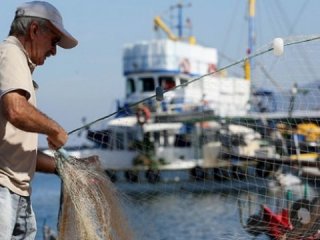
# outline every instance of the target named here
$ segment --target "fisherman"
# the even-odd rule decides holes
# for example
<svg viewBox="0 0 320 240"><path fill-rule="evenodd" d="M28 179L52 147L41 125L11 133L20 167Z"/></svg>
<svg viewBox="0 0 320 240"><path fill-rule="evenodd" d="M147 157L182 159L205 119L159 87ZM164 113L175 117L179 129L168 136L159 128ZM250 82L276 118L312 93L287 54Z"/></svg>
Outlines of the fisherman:
<svg viewBox="0 0 320 240"><path fill-rule="evenodd" d="M38 142L38 134L46 134L49 147L56 150L65 144L68 138L67 132L56 122L37 109L35 91L37 84L33 81L32 74L36 66L43 65L47 57L56 55L57 45L66 49L74 48L77 44L77 40L69 33L64 28L61 15L57 9L48 2L35 1L22 4L17 8L8 37L0 45L0 167L0 240L21 239L35 239L36 231L36 223L30 200L31 188L30 183L36 171L54 173L56 168L54 159L37 150Z"/></svg>

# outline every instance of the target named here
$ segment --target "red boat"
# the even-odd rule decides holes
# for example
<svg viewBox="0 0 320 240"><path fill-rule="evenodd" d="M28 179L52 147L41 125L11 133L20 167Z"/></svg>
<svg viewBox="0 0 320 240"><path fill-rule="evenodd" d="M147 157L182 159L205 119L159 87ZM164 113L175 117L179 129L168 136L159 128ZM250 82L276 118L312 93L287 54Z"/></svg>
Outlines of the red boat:
<svg viewBox="0 0 320 240"><path fill-rule="evenodd" d="M319 203L319 199L317 198L312 201L312 202L306 199L300 199L293 203L290 209L284 208L278 213L272 211L269 207L265 205L261 205L261 211L257 214L251 215L247 220L246 225L243 225L244 229L251 235L256 236L263 234L267 235L270 239L279 240L287 239L294 240L313 240L320 239L320 226L319 209L320 211Z"/></svg>

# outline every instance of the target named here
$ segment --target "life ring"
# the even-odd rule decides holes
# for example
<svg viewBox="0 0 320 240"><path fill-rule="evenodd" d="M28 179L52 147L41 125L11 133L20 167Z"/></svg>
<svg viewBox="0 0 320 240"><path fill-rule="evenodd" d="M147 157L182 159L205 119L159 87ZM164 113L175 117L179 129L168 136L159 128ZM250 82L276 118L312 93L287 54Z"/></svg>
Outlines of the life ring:
<svg viewBox="0 0 320 240"><path fill-rule="evenodd" d="M142 125L146 123L150 118L151 117L151 113L148 107L144 106L138 108L136 113L137 121L138 123Z"/></svg>
<svg viewBox="0 0 320 240"><path fill-rule="evenodd" d="M209 63L208 66L208 71L207 69L208 73L215 73L217 70L216 65L211 63Z"/></svg>
<svg viewBox="0 0 320 240"><path fill-rule="evenodd" d="M186 58L182 59L182 60L180 64L180 71L183 73L187 74L191 72L191 66L190 61Z"/></svg>
<svg viewBox="0 0 320 240"><path fill-rule="evenodd" d="M310 224L311 220L311 207L312 209L311 203L309 200L305 199L300 199L293 203L290 214L290 220L294 228L300 228L302 227Z"/></svg>

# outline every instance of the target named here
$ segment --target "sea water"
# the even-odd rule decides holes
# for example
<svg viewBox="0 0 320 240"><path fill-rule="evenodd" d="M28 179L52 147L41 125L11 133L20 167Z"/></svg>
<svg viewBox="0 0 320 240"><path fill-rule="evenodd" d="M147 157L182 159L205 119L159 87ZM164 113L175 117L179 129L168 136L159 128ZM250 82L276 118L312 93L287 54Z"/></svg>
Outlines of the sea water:
<svg viewBox="0 0 320 240"><path fill-rule="evenodd" d="M136 235L136 240L177 240L181 239L199 240L226 239L247 239L252 237L245 232L241 225L240 220L237 201L242 193L234 189L231 191L201 191L193 192L181 189L180 191L166 191L142 192L136 191L130 194L122 193L125 212ZM32 184L33 188L32 198L34 210L36 214L38 227L37 240L43 240L43 226L46 225L56 231L60 197L60 179L54 175L37 173ZM138 188L140 183L130 185L131 189ZM263 236L259 239L267 239ZM153 185L155 189L157 185ZM201 182L199 186L201 189Z"/></svg>

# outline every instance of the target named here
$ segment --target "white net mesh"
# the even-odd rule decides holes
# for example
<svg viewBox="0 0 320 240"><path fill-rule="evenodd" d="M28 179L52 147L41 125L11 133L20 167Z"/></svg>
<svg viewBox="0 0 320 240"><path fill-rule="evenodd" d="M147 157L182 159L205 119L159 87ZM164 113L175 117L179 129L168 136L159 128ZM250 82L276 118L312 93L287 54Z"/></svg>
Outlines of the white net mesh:
<svg viewBox="0 0 320 240"><path fill-rule="evenodd" d="M250 236L265 239L319 239L319 215L318 180L319 175L318 160L320 133L318 122L320 114L318 98L320 89L319 72L319 40L310 40L318 36L304 36L284 39L285 47L284 54L279 57L273 56L270 44L263 48L252 58L253 71L250 89L251 97L247 104L247 114L229 114L236 111L244 93L232 81L226 79L228 72L242 75L243 60L232 64L212 76L196 79L173 90L186 92L191 88L201 88L207 93L199 97L198 104L185 102L183 106L171 100L164 111L164 106L151 99L143 103L152 111L144 113L139 120L136 114L111 119L106 118L88 126L82 135L86 140L85 145L71 153L86 157L92 155L98 155L102 163L102 167L121 196L122 208L137 239L246 239ZM86 199L79 201L79 210L87 206L86 218L93 215L100 217L101 211L106 211L103 222L99 227L98 233L109 235L110 217L108 212L114 208L110 205L110 199L95 199L96 206L87 205ZM122 113L135 113L140 106L133 106L125 109ZM214 103L210 95L219 94L220 100ZM230 81L229 87L221 87L220 82ZM72 185L68 182L69 173L64 175L65 185ZM104 192L104 187L113 189L109 183L98 188ZM90 192L90 196L94 198L100 193ZM72 192L82 185L78 185L67 191ZM76 141L79 137L75 134L70 134ZM210 111L209 106L216 107L216 111ZM90 227L86 234L92 229L89 224L83 224ZM102 196L108 195L105 191Z"/></svg>
<svg viewBox="0 0 320 240"><path fill-rule="evenodd" d="M62 206L59 224L59 239L90 239L94 240L105 239L132 239L133 235L126 220L123 215L119 200L120 199L118 194L104 173L95 163L97 160L95 156L85 159L78 159L71 157L67 158L61 155L57 154L55 156L57 160L58 171L63 183L63 187Z"/></svg>

